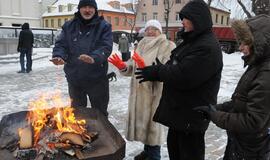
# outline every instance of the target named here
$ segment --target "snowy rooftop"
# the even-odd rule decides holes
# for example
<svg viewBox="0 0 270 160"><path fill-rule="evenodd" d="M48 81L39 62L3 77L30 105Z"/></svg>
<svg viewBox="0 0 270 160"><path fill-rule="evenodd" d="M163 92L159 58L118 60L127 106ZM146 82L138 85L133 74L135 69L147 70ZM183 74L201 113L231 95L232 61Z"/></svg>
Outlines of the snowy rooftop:
<svg viewBox="0 0 270 160"><path fill-rule="evenodd" d="M48 9L42 16L42 17L51 16L68 15L72 15L76 12L78 11L77 6L79 2L79 0L58 0L51 6L52 8L51 12L49 14ZM134 12L127 10L125 7L121 6L120 7L120 9L113 8L112 6L107 3L110 1L114 1L112 0L97 0L98 10L110 11L111 12L125 13L134 14ZM120 1L120 5L127 3L131 3L131 1L129 0L117 0ZM72 10L70 11L68 11L68 7L67 7L70 3L72 6ZM59 6L64 6L62 10L62 12L59 12Z"/></svg>

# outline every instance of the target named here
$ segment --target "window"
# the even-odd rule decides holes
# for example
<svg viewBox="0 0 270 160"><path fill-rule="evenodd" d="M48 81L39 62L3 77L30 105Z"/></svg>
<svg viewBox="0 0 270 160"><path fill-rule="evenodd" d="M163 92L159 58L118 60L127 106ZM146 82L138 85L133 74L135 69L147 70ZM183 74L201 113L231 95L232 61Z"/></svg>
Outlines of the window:
<svg viewBox="0 0 270 160"><path fill-rule="evenodd" d="M227 21L226 24L229 25L229 17L227 17Z"/></svg>
<svg viewBox="0 0 270 160"><path fill-rule="evenodd" d="M54 19L51 19L51 26L53 29L54 25Z"/></svg>
<svg viewBox="0 0 270 160"><path fill-rule="evenodd" d="M68 11L72 11L72 4L68 4Z"/></svg>
<svg viewBox="0 0 270 160"><path fill-rule="evenodd" d="M123 26L127 26L127 18L123 18L122 21L123 19Z"/></svg>
<svg viewBox="0 0 270 160"><path fill-rule="evenodd" d="M46 19L45 22L45 27L49 27L48 23L48 19Z"/></svg>
<svg viewBox="0 0 270 160"><path fill-rule="evenodd" d="M2 26L2 23L0 23L0 26Z"/></svg>
<svg viewBox="0 0 270 160"><path fill-rule="evenodd" d="M224 16L221 16L221 24L223 24L223 22Z"/></svg>
<svg viewBox="0 0 270 160"><path fill-rule="evenodd" d="M48 13L51 13L52 10L51 7L48 7Z"/></svg>
<svg viewBox="0 0 270 160"><path fill-rule="evenodd" d="M127 20L128 23L133 25L133 19L129 18Z"/></svg>
<svg viewBox="0 0 270 160"><path fill-rule="evenodd" d="M215 21L217 24L218 22L218 14L216 14Z"/></svg>
<svg viewBox="0 0 270 160"><path fill-rule="evenodd" d="M61 21L61 19L58 19L58 27L61 27L62 26Z"/></svg>
<svg viewBox="0 0 270 160"><path fill-rule="evenodd" d="M109 16L107 16L107 22L111 24L111 17Z"/></svg>
<svg viewBox="0 0 270 160"><path fill-rule="evenodd" d="M147 21L147 14L146 13L142 13L142 21L145 22Z"/></svg>
<svg viewBox="0 0 270 160"><path fill-rule="evenodd" d="M178 4L176 3L181 3L181 0L176 0L175 3Z"/></svg>
<svg viewBox="0 0 270 160"><path fill-rule="evenodd" d="M158 18L158 14L159 13L155 12L153 14L153 19L157 20Z"/></svg>
<svg viewBox="0 0 270 160"><path fill-rule="evenodd" d="M119 17L115 17L115 25L118 26L119 26Z"/></svg>
<svg viewBox="0 0 270 160"><path fill-rule="evenodd" d="M61 5L58 6L58 11L61 12L63 11L63 6Z"/></svg>
<svg viewBox="0 0 270 160"><path fill-rule="evenodd" d="M158 0L152 0L152 5L158 5Z"/></svg>
<svg viewBox="0 0 270 160"><path fill-rule="evenodd" d="M181 19L180 18L179 12L176 12L176 20L178 23Z"/></svg>

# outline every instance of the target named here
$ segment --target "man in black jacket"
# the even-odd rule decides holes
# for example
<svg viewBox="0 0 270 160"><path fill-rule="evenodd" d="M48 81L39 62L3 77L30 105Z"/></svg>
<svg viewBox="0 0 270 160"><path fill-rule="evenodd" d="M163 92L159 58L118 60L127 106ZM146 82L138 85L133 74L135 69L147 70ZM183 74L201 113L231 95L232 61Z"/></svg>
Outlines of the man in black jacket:
<svg viewBox="0 0 270 160"><path fill-rule="evenodd" d="M181 36L183 37L183 42L173 50L169 61L164 65L160 64L157 60L157 64L140 69L136 73L140 82L149 81L160 81L164 84L162 96L159 105L153 118L153 120L169 127L167 141L169 156L171 160L204 160L205 146L204 138L205 132L208 127L209 123L202 114L193 110L194 107L206 104L217 104L217 96L220 84L221 74L223 65L221 49L217 40L212 32L212 21L210 12L208 7L203 0L192 0L186 4L180 12L180 17L182 20L184 32Z"/></svg>
<svg viewBox="0 0 270 160"><path fill-rule="evenodd" d="M21 70L17 72L19 73L30 73L28 72L32 71L32 49L34 41L34 37L33 34L30 29L29 24L30 23L24 23L22 26L22 30L19 35L19 40L18 44L17 51L20 52L20 60ZM25 55L26 57L27 62L26 65L26 69L25 66Z"/></svg>

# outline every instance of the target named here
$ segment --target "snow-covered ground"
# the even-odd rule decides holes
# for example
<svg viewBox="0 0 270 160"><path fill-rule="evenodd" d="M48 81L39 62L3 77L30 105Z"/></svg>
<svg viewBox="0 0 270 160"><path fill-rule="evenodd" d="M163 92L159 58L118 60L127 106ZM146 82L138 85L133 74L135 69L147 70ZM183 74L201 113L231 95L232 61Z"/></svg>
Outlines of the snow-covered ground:
<svg viewBox="0 0 270 160"><path fill-rule="evenodd" d="M33 62L33 71L28 74L19 74L15 72L19 70L18 54L4 56L0 56L0 120L3 115L23 110L27 110L27 105L30 100L36 98L40 93L49 92L54 93L56 89L61 90L64 97L68 97L67 85L62 68L53 65L49 60L51 56L52 48L42 48L40 49L34 49ZM116 81L110 82L110 87L109 120L117 129L120 133L124 136L129 90L129 84L130 78L124 77L118 74L114 66L110 66L110 71L115 71L118 77ZM238 80L244 71L240 53L235 53L230 55L224 54L224 67L223 71L220 92L219 90L218 102L229 100ZM227 138L224 130L220 129L211 123L206 134L206 160L217 160L222 157L226 143ZM126 156L125 160L130 160L143 149L143 145L138 142L127 142L126 147ZM162 147L162 160L169 160L166 145L165 143ZM117 53L117 48L113 50Z"/></svg>

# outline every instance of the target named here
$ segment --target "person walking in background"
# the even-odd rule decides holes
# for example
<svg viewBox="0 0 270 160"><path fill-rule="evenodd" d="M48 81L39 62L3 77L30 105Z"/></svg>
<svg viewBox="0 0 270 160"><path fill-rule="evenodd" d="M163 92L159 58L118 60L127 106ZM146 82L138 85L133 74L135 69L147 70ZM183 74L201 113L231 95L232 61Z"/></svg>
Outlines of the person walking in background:
<svg viewBox="0 0 270 160"><path fill-rule="evenodd" d="M163 85L161 82L149 82L140 84L136 79L134 74L137 68L142 68L146 65L150 65L156 61L157 58L160 63L165 63L169 58L171 54L171 50L175 49L175 44L172 42L167 40L165 35L162 32L162 28L160 22L156 20L149 20L145 26L145 36L139 43L136 51L132 57L133 61L127 64L122 61L116 54L109 58L109 62L113 64L119 69L121 74L127 76L131 76L130 90L128 110L127 129L126 136L127 140L134 141L141 141L144 145L144 150L139 154L135 157L135 160L161 160L160 150L160 146L165 143L165 135L164 126L153 121L152 119L158 105L161 96Z"/></svg>
<svg viewBox="0 0 270 160"><path fill-rule="evenodd" d="M160 102L153 119L157 122L169 127L167 141L169 156L170 160L204 160L205 150L205 145L204 136L210 122L204 118L201 114L193 110L194 107L210 104L217 104L217 96L219 89L223 64L222 59L222 55L219 43L212 31L212 20L209 8L203 0L190 0L182 9L179 15L182 21L184 31L182 34L183 42L174 49L169 61L165 64L158 63L155 65L150 65L140 69L135 73L142 84L152 82L163 82L163 90Z"/></svg>
<svg viewBox="0 0 270 160"><path fill-rule="evenodd" d="M270 16L266 15L260 15L246 20L239 20L232 22L232 28L240 45L239 50L244 54L242 58L244 61L244 66L249 66L239 81L230 101L219 104L216 106L211 105L207 106L201 106L194 109L202 113L220 128L227 130L228 140L225 153L223 160L270 160L270 137L269 133L270 123L270 49Z"/></svg>
<svg viewBox="0 0 270 160"><path fill-rule="evenodd" d="M88 96L92 107L97 109L102 112L105 116L109 116L107 110L109 99L109 82L107 77L108 65L107 58L111 55L113 41L111 25L105 21L102 16L98 16L97 5L96 0L80 0L78 7L79 11L75 13L74 19L68 21L63 25L61 33L55 43L55 47L53 49L52 62L56 65L64 65L64 69L68 84L69 93L71 100L71 106L76 108L79 107L87 107L87 96Z"/></svg>
<svg viewBox="0 0 270 160"><path fill-rule="evenodd" d="M122 32L120 39L119 37L118 50L120 51L122 55L122 60L125 62L129 60L130 58L129 43L128 37L123 33Z"/></svg>
<svg viewBox="0 0 270 160"><path fill-rule="evenodd" d="M28 72L32 71L32 50L34 41L34 37L32 32L30 29L29 23L24 23L21 28L22 29L20 32L19 36L19 40L17 48L17 51L20 52L20 60L21 70L16 73L30 73ZM25 56L26 58L26 67L25 64Z"/></svg>

